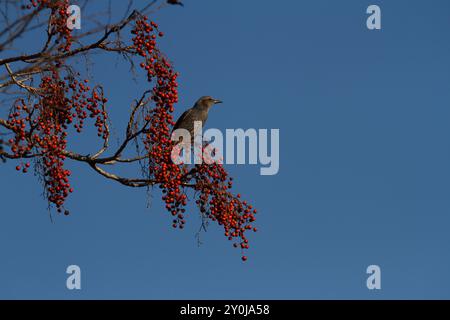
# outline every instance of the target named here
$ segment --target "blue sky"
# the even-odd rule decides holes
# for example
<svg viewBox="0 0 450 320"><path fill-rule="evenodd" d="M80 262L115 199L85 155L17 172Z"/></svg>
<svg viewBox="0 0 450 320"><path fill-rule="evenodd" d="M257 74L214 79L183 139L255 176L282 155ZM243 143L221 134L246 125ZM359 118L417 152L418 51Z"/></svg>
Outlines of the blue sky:
<svg viewBox="0 0 450 320"><path fill-rule="evenodd" d="M280 172L274 176L260 176L258 166L228 166L236 188L260 210L257 223L260 232L252 235L248 262L241 263L239 251L232 248L218 227L210 226L199 248L194 236L199 226L197 211L192 207L185 230L174 230L156 189L149 198L144 190L129 189L101 178L85 166L69 162L75 191L68 203L73 215L67 217L57 216L51 224L40 185L34 176L15 173L13 161L0 166L0 255L0 298L121 299L349 299L450 298L450 124L450 3L445 0L364 1L360 0L238 1L185 0L185 8L171 7L158 12L154 17L166 35L161 45L180 73L180 101L175 112L178 116L201 95L212 95L226 102L212 111L206 127L229 128L280 128ZM133 81L124 62L115 56L93 55L90 72L95 80L104 84L118 132L124 123L131 102L145 87L144 78ZM382 31L369 31L366 27L366 7L377 3L382 9ZM382 274L382 290L370 292L366 286L366 267L372 264L380 265ZM78 264L82 271L82 291L66 290L66 266ZM71 145L78 150L88 152L98 145L88 137L81 137ZM123 1L113 1L114 12L118 14L126 7ZM23 40L37 45L40 37ZM85 9L95 11L96 4Z"/></svg>

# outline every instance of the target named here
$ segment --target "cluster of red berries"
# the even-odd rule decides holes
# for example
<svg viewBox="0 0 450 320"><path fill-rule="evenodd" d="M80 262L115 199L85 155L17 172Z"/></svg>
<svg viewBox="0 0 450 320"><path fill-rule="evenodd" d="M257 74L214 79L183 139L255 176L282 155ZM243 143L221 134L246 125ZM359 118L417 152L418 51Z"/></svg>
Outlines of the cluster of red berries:
<svg viewBox="0 0 450 320"><path fill-rule="evenodd" d="M30 152L33 146L31 142L27 142L26 136L27 132L26 129L27 125L31 118L31 110L28 108L23 99L19 100L21 101L16 101L12 109L7 122L12 129L15 134L15 139L11 138L8 142L14 157L20 158Z"/></svg>
<svg viewBox="0 0 450 320"><path fill-rule="evenodd" d="M41 155L44 180L49 201L57 207L58 212L61 212L67 197L73 190L69 183L70 171L64 168L65 157L64 153L67 145L68 126L78 119L74 126L77 132L81 132L86 117L96 118L96 126L100 137L107 138L107 133L104 129L106 124L107 116L104 105L107 101L103 96L103 91L99 88L91 89L87 84L89 80L79 81L70 77L61 78L56 67L50 74L42 77L39 89L39 99L37 103L28 107L23 100L16 102L8 119L8 123L13 129L15 136L8 141L13 155L18 158L28 155L33 151ZM22 170L25 174L30 166L27 162L24 166L16 166L16 170Z"/></svg>
<svg viewBox="0 0 450 320"><path fill-rule="evenodd" d="M208 164L204 161L202 165L196 165L195 176L196 183L195 188L200 193L196 201L201 213L216 222L224 228L224 234L230 241L237 240L232 246L243 250L249 248L248 240L245 234L247 230L257 231L256 227L251 226L255 219L256 209L246 202L241 200L240 194L235 196L229 191L233 185L233 179L229 177L222 164L218 163ZM247 257L243 255L241 260L246 261Z"/></svg>
<svg viewBox="0 0 450 320"><path fill-rule="evenodd" d="M171 161L171 151L173 146L170 135L172 126L174 125L172 113L174 109L174 105L178 100L178 93L177 74L173 69L170 62L165 58L157 47L156 39L163 36L155 22L149 21L147 17L143 16L137 19L135 26L131 32L134 36L132 40L137 54L145 59L139 66L146 71L148 82L155 82L152 92L152 99L156 106L148 110L145 120L149 122L149 127L144 139L144 144L149 156L149 166L148 171L151 177L160 183L166 208L174 218L173 223L174 228L183 228L185 223L184 215L187 202L187 197L182 186L183 176L187 173L187 169L175 164Z"/></svg>
<svg viewBox="0 0 450 320"><path fill-rule="evenodd" d="M92 89L88 86L89 80L78 81L74 78L68 86L71 90L70 96L71 96L70 106L72 109L72 115L68 118L70 124L75 117L79 120L74 125L77 132L80 133L84 127L84 120L89 117L96 119L95 124L98 136L106 140L109 134L106 128L106 124L108 117L105 106L108 100L104 97L103 90L99 87L94 88L89 96L87 93ZM69 78L65 79L69 81Z"/></svg>
<svg viewBox="0 0 450 320"><path fill-rule="evenodd" d="M71 30L67 26L67 22L70 16L67 10L70 5L69 0L29 0L30 4L23 6L23 8L30 9L34 7L38 9L38 10L49 9L51 10L51 15L50 19L52 28L51 32L57 36L58 51L65 52L70 51L72 43L72 37Z"/></svg>
<svg viewBox="0 0 450 320"><path fill-rule="evenodd" d="M141 63L140 66L147 71L148 80L151 81L155 76L159 78L161 72L170 72L171 68L170 63L163 58L156 46L156 41L157 37L162 37L163 33L158 30L158 25L152 21L148 21L148 17L144 16L136 20L135 28L131 31L134 36L132 40L136 50L137 54L145 58L146 61Z"/></svg>
<svg viewBox="0 0 450 320"><path fill-rule="evenodd" d="M60 79L59 75L55 69L51 75L42 78L40 86L42 93L40 100L36 107L38 114L36 121L38 126L39 133L35 133L33 138L38 148L43 153L42 162L44 166L44 179L48 195L48 200L56 205L59 213L70 192L72 192L69 182L70 171L64 168L65 156L62 152L66 149L67 141L67 126L71 121L71 116L70 109L66 95L66 86L64 81Z"/></svg>
<svg viewBox="0 0 450 320"><path fill-rule="evenodd" d="M12 155L16 158L20 158L29 153L33 149L33 144L29 141L27 141L26 131L27 125L31 118L30 110L25 103L23 99L19 100L21 101L16 101L9 116L7 123L12 129L15 134L15 137L8 140L9 145L11 149ZM17 171L21 171L26 174L31 164L27 162L24 166L19 165L15 167ZM22 113L26 114L22 117Z"/></svg>

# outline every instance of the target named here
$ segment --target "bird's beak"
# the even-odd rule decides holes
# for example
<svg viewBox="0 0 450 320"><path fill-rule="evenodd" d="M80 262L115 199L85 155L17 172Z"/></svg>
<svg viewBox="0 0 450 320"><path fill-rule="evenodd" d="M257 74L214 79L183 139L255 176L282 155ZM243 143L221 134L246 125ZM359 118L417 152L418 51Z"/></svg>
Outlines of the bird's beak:
<svg viewBox="0 0 450 320"><path fill-rule="evenodd" d="M223 101L216 99L214 99L214 104L219 104L223 103Z"/></svg>

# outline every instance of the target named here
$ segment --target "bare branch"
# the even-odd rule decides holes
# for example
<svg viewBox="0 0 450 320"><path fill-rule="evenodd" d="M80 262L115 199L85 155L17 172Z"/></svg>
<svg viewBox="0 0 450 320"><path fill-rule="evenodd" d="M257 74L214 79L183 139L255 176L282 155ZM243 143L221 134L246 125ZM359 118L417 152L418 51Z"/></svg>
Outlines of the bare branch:
<svg viewBox="0 0 450 320"><path fill-rule="evenodd" d="M26 78L21 80L17 80L14 75L14 74L9 65L10 64L5 64L5 66L11 78L12 82L21 88L25 89L26 90L32 94L39 94L39 89L26 85L23 82L29 79L30 78Z"/></svg>

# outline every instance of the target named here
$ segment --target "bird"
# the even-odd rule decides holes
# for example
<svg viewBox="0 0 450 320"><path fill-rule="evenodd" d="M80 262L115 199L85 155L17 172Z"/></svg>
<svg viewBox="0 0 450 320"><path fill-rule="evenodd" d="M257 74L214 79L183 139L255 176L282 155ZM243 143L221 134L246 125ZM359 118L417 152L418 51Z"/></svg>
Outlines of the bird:
<svg viewBox="0 0 450 320"><path fill-rule="evenodd" d="M184 4L178 0L167 0L167 3L173 5L179 5L184 7Z"/></svg>
<svg viewBox="0 0 450 320"><path fill-rule="evenodd" d="M173 129L172 134L175 130L180 129L186 129L190 133L191 137L191 144L194 140L194 121L201 121L203 127L207 119L210 108L214 105L223 103L222 101L211 97L212 96L204 96L199 98L193 107L185 111L179 118L176 122ZM181 136L179 142L183 141Z"/></svg>

